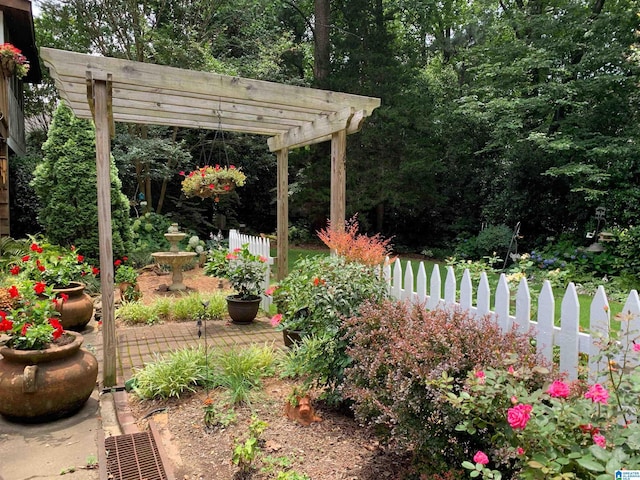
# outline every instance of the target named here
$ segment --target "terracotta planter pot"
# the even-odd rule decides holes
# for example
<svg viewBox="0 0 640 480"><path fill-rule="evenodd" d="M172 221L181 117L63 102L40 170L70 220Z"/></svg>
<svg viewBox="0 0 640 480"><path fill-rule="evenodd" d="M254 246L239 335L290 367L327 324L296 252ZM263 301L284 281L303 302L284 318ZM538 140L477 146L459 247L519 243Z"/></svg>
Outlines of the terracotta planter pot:
<svg viewBox="0 0 640 480"><path fill-rule="evenodd" d="M74 337L72 342L62 346L55 345L43 350L17 350L7 347L0 347L0 414L10 419L31 422L49 421L73 414L81 408L91 395L96 384L98 366L96 358L89 352L80 348L84 338L74 331L64 333Z"/></svg>
<svg viewBox="0 0 640 480"><path fill-rule="evenodd" d="M252 322L257 315L261 300L260 296L254 299L244 300L235 295L226 297L229 315L234 323L241 324L248 324Z"/></svg>
<svg viewBox="0 0 640 480"><path fill-rule="evenodd" d="M91 297L85 293L85 285L78 282L72 282L68 287L60 288L54 288L54 292L59 296L62 292L70 297L60 306L56 308L60 313L60 321L65 330L82 331L91 319L94 311L94 306Z"/></svg>

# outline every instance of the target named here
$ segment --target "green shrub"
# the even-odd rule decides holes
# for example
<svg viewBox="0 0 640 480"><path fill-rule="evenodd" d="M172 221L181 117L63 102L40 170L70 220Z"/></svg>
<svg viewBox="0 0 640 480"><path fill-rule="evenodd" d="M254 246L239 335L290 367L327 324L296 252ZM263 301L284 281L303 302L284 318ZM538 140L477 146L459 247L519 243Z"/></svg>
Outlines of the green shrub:
<svg viewBox="0 0 640 480"><path fill-rule="evenodd" d="M214 369L212 379L213 385L222 387L226 389L231 403L235 404L249 402L253 393L261 384L261 378L274 375L275 354L273 347L253 345L242 349L234 348L214 353L213 358Z"/></svg>
<svg viewBox="0 0 640 480"><path fill-rule="evenodd" d="M134 370L134 392L143 399L180 397L184 393L188 391L194 392L196 387L203 384L208 377L210 369L204 350L200 348L185 348L163 356L156 356L154 361L146 364L144 368Z"/></svg>
<svg viewBox="0 0 640 480"><path fill-rule="evenodd" d="M280 328L303 331L305 335L314 340L302 343L299 354L306 361L301 361L301 371L309 384L323 389L323 397L332 403L341 402L340 388L342 383L344 368L351 362L345 350L348 344L342 322L344 318L356 315L361 304L368 300L379 302L388 297L387 284L377 275L376 267L368 266L355 262L347 262L343 257L308 257L297 260L293 270L278 287L274 295L274 300L282 317Z"/></svg>
<svg viewBox="0 0 640 480"><path fill-rule="evenodd" d="M495 226L489 226L483 229L478 235L476 239L475 245L478 256L484 256L491 255L495 252L504 259L510 244L513 233L511 229L505 225L499 225Z"/></svg>
<svg viewBox="0 0 640 480"><path fill-rule="evenodd" d="M92 123L75 117L69 108L61 102L55 112L46 142L43 146L44 156L43 162L37 166L32 184L40 200L41 208L38 219L43 226L49 242L68 247L73 245L94 263L99 257L98 221L97 202L95 132ZM110 163L112 242L115 259L124 255L131 249L131 230L129 220L129 202L121 191L121 184L112 158Z"/></svg>
<svg viewBox="0 0 640 480"><path fill-rule="evenodd" d="M443 399L438 383L446 380L455 392L459 391L467 375L478 366L499 365L509 358L517 365L536 365L536 357L530 345L530 337L512 332L503 334L498 326L487 318L477 319L465 312L446 310L426 311L423 306L400 302L388 301L381 304L367 304L360 309L360 316L347 320L346 325L350 332L352 345L347 351L354 363L346 370L344 395L355 402L354 409L358 420L374 426L379 434L401 448L413 450L417 463L439 466L458 465L459 458L465 458L474 447L474 438L455 430L462 416Z"/></svg>

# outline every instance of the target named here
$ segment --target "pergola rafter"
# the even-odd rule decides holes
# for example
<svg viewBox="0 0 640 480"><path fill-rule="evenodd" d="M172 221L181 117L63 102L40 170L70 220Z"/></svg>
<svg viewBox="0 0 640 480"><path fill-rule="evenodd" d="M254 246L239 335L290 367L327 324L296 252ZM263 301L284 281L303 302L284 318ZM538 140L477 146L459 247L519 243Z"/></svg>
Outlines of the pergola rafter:
<svg viewBox="0 0 640 480"><path fill-rule="evenodd" d="M93 119L96 126L96 156L98 176L98 198L101 282L103 304L104 370L104 386L115 386L115 326L113 318L113 276L109 173L110 139L116 122L198 128L266 135L269 150L276 153L278 166L277 195L278 215L277 228L278 244L277 263L279 277L287 273L288 229L288 180L287 176L288 150L331 140L331 220L333 225L340 225L345 216L346 160L346 135L360 131L363 122L380 104L380 99L376 98L275 83L78 53L42 47L39 55L49 69L61 96L79 118Z"/></svg>

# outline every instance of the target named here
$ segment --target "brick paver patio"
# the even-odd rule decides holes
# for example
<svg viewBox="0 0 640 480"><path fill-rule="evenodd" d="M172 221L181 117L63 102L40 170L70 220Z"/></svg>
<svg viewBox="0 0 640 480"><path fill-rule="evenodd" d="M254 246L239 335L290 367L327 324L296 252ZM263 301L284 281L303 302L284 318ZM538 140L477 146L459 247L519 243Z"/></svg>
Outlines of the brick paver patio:
<svg viewBox="0 0 640 480"><path fill-rule="evenodd" d="M237 325L226 321L214 320L209 320L203 323L201 328L202 336L198 338L198 327L195 321L191 322L171 322L149 326L123 327L118 327L116 331L117 343L117 370L118 384L121 385L131 377L134 368L142 368L146 362L153 361L155 356L186 347L206 346L208 348L227 348L233 346L244 346L252 344L272 344L279 348L284 346L281 332L273 330L267 318L258 318L249 325Z"/></svg>

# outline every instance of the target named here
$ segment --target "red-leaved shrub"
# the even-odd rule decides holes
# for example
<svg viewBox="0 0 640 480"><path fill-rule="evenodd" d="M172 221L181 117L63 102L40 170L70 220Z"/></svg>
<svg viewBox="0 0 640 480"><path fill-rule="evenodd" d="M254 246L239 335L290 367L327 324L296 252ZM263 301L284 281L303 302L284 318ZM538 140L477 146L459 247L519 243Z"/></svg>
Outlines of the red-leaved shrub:
<svg viewBox="0 0 640 480"><path fill-rule="evenodd" d="M424 306L404 302L386 301L381 304L364 304L358 317L347 320L346 324L350 337L350 345L347 352L354 362L345 372L344 397L353 400L356 417L364 423L374 426L381 436L400 449L413 451L417 464L436 466L457 465L475 449L472 437L454 429L463 419L443 398L442 382L453 384L454 391L461 388L468 373L478 366L503 365L508 358L520 365L525 364L533 366L539 363L530 342L530 336L511 331L504 333L490 318L476 318L460 310L442 310L426 311Z"/></svg>

